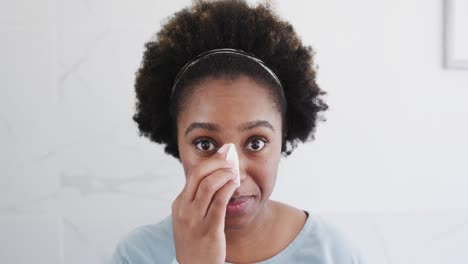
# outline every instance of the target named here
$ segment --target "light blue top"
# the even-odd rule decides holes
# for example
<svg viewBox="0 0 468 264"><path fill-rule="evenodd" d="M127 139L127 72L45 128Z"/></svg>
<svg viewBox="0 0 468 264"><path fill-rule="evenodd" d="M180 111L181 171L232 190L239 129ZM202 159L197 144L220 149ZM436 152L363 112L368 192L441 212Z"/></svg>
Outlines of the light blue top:
<svg viewBox="0 0 468 264"><path fill-rule="evenodd" d="M306 222L299 234L286 248L271 258L260 263L276 264L285 263L340 264L362 264L364 263L358 251L345 235L325 221L321 216L317 215L311 214L306 211L308 215ZM117 245L111 259L111 264L135 264L176 263L172 229L172 220L170 215L159 223L142 226L135 229L126 235Z"/></svg>

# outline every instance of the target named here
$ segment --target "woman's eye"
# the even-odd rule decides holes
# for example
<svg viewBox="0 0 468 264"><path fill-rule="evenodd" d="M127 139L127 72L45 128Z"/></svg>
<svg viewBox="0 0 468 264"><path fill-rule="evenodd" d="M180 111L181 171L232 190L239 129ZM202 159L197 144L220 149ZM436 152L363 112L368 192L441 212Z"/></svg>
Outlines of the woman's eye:
<svg viewBox="0 0 468 264"><path fill-rule="evenodd" d="M200 150L205 151L210 151L214 149L215 148L212 142L208 140L204 139L205 140L200 140L196 143L196 147Z"/></svg>
<svg viewBox="0 0 468 264"><path fill-rule="evenodd" d="M254 151L258 151L262 149L265 145L266 141L259 138L255 138L248 142L247 149Z"/></svg>

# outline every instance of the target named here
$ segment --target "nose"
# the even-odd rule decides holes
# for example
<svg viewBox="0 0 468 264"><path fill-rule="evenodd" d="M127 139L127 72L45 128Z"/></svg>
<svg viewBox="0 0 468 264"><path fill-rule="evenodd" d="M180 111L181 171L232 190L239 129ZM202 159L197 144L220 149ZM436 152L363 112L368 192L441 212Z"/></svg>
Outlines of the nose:
<svg viewBox="0 0 468 264"><path fill-rule="evenodd" d="M242 184L243 181L247 178L246 167L247 161L245 157L243 151L242 153L242 149L237 148L237 146L236 145L237 153L238 153L239 167L240 183Z"/></svg>
<svg viewBox="0 0 468 264"><path fill-rule="evenodd" d="M243 154L236 144L232 143L226 143L230 145L229 149L228 149L226 154L226 158L235 162L235 165L237 162L238 167L239 179L239 183L243 183L241 182L246 178L246 174L244 170L245 167L243 159Z"/></svg>

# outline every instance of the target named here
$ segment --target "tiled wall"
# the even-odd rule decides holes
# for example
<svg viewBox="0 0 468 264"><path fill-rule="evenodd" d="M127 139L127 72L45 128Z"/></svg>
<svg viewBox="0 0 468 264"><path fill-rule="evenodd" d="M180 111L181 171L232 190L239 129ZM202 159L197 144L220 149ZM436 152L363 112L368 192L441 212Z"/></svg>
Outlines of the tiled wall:
<svg viewBox="0 0 468 264"><path fill-rule="evenodd" d="M172 201L184 183L182 169L179 162L163 154L163 148L137 136L137 129L131 119L134 104L133 77L140 62L144 43L151 38L168 15L186 5L190 1L118 1L60 0L35 1L18 0L1 3L0 86L0 253L1 263L106 263L117 241L130 230L140 225L158 221L169 213ZM468 170L466 166L467 132L466 116L468 109L461 104L468 95L461 87L468 87L466 72L445 73L438 64L438 32L420 30L419 37L406 46L397 41L397 49L428 59L419 61L408 55L407 68L397 70L401 57L383 54L384 60L374 60L375 54L365 44L376 40L363 17L369 16L360 5L378 8L379 13L367 17L391 30L402 29L404 23L390 15L396 15L415 30L428 24L439 28L438 1L378 2L385 7L377 7L374 1L361 0L352 7L358 16L343 14L340 1L315 1L311 8L323 8L317 22L332 17L337 24L328 23L328 28L337 29L342 25L356 25L354 34L344 31L342 36L310 22L297 6L278 3L278 10L293 21L306 40L313 43L318 52L322 85L329 88L330 120L320 126L317 141L302 148L282 163L274 198L317 212L336 211L340 213L323 213L358 241L370 263L408 263L441 264L468 263L468 210L451 208L468 208ZM398 104L400 110L386 111L378 108L379 102L367 103L366 98L377 98L386 108L390 102L384 97L386 85L400 87L401 97L391 97L392 104ZM398 75L402 79L385 81L380 88L357 77L363 71L378 78ZM444 106L444 100L435 95L440 82L451 96L451 103ZM422 93L416 91L402 92L409 87L429 87L423 101L417 101ZM390 113L397 115L389 121L404 120L403 125L391 124L386 128L380 117L390 118ZM347 53L346 48L357 50L358 57L337 58L334 54ZM341 65L353 60L357 65L351 77ZM351 110L361 117L375 122L361 123L346 115ZM424 6L426 13L413 23L411 11L417 12ZM418 86L415 80L428 74L434 76ZM401 128L410 133L409 137L396 140L391 136L402 135ZM432 102L438 102L445 109L432 112ZM352 86L361 87L351 94L347 80L353 81ZM393 36L409 37L411 32L406 31ZM428 44L416 50L414 41ZM411 76L406 74L413 67L420 70ZM426 133L417 138L419 128ZM376 44L387 45L387 38ZM361 101L360 108L351 102Z"/></svg>

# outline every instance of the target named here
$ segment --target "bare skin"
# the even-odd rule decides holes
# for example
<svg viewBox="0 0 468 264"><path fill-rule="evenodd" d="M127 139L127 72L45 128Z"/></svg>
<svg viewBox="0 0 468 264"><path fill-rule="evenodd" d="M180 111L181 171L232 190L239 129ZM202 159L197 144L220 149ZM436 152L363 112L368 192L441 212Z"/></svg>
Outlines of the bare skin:
<svg viewBox="0 0 468 264"><path fill-rule="evenodd" d="M197 84L195 92L187 99L177 119L179 151L186 178L186 185L173 204L173 225L177 259L181 263L222 263L226 261L234 263L255 263L272 257L288 246L299 233L307 218L303 211L269 199L274 187L281 154L281 115L265 87L245 75L234 80L207 79ZM226 150L221 147L228 143L234 143L239 156L241 185L237 187L232 180L235 176L231 164L224 160ZM249 197L246 209L239 213L229 213L226 209L230 197Z"/></svg>

